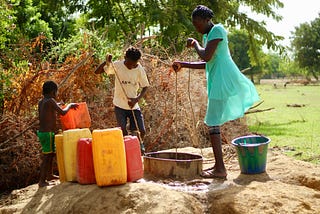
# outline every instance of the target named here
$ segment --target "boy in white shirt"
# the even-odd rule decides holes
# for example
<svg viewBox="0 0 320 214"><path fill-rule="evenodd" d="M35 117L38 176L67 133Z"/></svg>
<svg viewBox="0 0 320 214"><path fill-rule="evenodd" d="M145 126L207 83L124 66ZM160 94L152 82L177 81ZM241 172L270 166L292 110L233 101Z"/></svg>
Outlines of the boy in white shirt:
<svg viewBox="0 0 320 214"><path fill-rule="evenodd" d="M137 130L136 124L137 122L139 134L142 154L144 153L143 138L145 135L145 128L144 123L143 116L138 103L139 101L145 94L149 85L149 82L146 73L144 69L138 61L139 61L141 57L141 53L139 49L131 47L126 50L125 55L125 59L123 60L115 61L112 65L112 56L107 54L106 59L106 64L103 69L108 75L115 74L115 88L113 100L113 103L115 107L115 113L118 125L122 130L124 135L128 135L128 132L126 128L127 124L127 118L130 122L129 125L131 133ZM141 90L139 94L139 89Z"/></svg>

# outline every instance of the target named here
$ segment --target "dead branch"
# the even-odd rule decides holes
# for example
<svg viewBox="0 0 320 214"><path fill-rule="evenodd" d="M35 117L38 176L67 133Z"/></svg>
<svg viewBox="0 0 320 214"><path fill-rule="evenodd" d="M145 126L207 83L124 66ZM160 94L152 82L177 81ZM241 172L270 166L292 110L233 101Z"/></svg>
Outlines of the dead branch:
<svg viewBox="0 0 320 214"><path fill-rule="evenodd" d="M258 109L256 110L248 111L244 114L249 114L262 112L269 111L275 109L273 106L272 108L264 109Z"/></svg>
<svg viewBox="0 0 320 214"><path fill-rule="evenodd" d="M14 150L18 148L22 147L22 145L13 145L15 146L11 146L4 149L0 149L0 154L5 153L11 150Z"/></svg>
<svg viewBox="0 0 320 214"><path fill-rule="evenodd" d="M86 58L84 59L73 68L67 75L60 83L58 86L59 89L69 78L76 70L84 64L85 64L85 62L95 53L88 53Z"/></svg>
<svg viewBox="0 0 320 214"><path fill-rule="evenodd" d="M244 73L250 70L252 68L250 67L246 68L242 70L241 69L241 73Z"/></svg>
<svg viewBox="0 0 320 214"><path fill-rule="evenodd" d="M254 106L250 107L250 109L253 109L261 105L264 101L263 99L262 101L257 104Z"/></svg>
<svg viewBox="0 0 320 214"><path fill-rule="evenodd" d="M138 41L136 42L135 46L141 45L143 42L147 40L156 38L158 36L152 35L154 36L149 36L143 37Z"/></svg>
<svg viewBox="0 0 320 214"><path fill-rule="evenodd" d="M314 155L314 156L307 158L303 159L303 161L305 161L309 162L315 160L320 159L320 155Z"/></svg>
<svg viewBox="0 0 320 214"><path fill-rule="evenodd" d="M22 135L31 128L39 123L37 120L39 119L37 118L33 120L30 126L29 126L21 132L18 134L8 139L4 142L2 143L5 144L13 140Z"/></svg>

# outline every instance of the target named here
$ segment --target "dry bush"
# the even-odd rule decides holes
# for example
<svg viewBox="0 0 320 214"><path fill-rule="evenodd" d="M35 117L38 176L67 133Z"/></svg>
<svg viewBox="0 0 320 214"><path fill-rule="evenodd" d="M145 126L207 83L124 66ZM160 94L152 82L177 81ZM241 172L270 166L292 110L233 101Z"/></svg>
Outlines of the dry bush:
<svg viewBox="0 0 320 214"><path fill-rule="evenodd" d="M167 63L149 55L149 57L143 61L148 74L148 77L151 85L146 96L146 104L143 108L143 112L146 122L147 134L145 138L145 142L147 151L155 151L163 149L178 147L191 146L199 147L200 141L205 142L203 134L203 125L202 118L204 117L206 104L205 75L203 71L195 71L185 70L176 74L170 70L170 62ZM189 94L191 98L192 109L189 98ZM188 91L188 85L190 88Z"/></svg>
<svg viewBox="0 0 320 214"><path fill-rule="evenodd" d="M40 151L41 147L36 138L34 129L29 129L22 135L20 137L10 141L6 141L12 136L17 135L22 131L27 128L28 118L20 117L10 114L11 115L2 116L0 119L0 172L1 175L0 180L0 192L6 190L14 188L21 188L26 186L32 183L37 182L38 178L37 173L39 169Z"/></svg>

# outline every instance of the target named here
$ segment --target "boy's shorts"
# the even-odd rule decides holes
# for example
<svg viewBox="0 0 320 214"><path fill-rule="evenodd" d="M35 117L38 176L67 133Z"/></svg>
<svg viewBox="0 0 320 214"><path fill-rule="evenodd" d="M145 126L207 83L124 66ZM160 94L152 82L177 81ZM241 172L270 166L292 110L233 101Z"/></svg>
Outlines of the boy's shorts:
<svg viewBox="0 0 320 214"><path fill-rule="evenodd" d="M126 129L127 123L127 122L128 117L130 122L130 126L129 128L131 132L137 130L132 112L132 110L128 110L120 108L116 106L115 107L115 113L118 126L120 126L123 132L123 135L128 135L128 133ZM140 109L134 109L133 112L137 121L137 124L140 132L145 132L145 128L143 116Z"/></svg>
<svg viewBox="0 0 320 214"><path fill-rule="evenodd" d="M55 136L54 132L42 132L38 131L37 133L40 143L42 147L42 153L46 154L51 153L55 153L56 150L54 141L55 137Z"/></svg>

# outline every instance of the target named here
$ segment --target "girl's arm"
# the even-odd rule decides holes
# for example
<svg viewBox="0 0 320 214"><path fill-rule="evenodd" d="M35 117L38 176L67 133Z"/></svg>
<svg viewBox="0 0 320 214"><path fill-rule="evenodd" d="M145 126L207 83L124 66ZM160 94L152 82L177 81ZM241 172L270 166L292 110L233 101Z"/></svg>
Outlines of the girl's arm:
<svg viewBox="0 0 320 214"><path fill-rule="evenodd" d="M201 69L204 69L205 67L205 62L189 62L179 61L175 61L172 66L177 73L181 68Z"/></svg>
<svg viewBox="0 0 320 214"><path fill-rule="evenodd" d="M201 47L198 41L194 39L190 38L187 43L187 44L190 43L190 46L193 46L200 57L202 59L206 62L210 61L213 56L215 51L217 47L219 42L223 40L221 39L217 39L211 40L207 43L206 48Z"/></svg>
<svg viewBox="0 0 320 214"><path fill-rule="evenodd" d="M206 48L201 47L198 41L192 38L189 38L187 41L187 47L194 47L200 58L204 60L205 61L197 62L191 62L175 61L172 66L175 71L177 72L182 68L201 69L205 69L205 66L206 62L210 61L213 56L218 44L222 39L215 39L208 42Z"/></svg>

